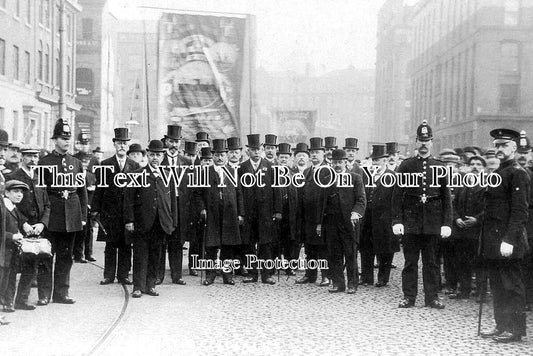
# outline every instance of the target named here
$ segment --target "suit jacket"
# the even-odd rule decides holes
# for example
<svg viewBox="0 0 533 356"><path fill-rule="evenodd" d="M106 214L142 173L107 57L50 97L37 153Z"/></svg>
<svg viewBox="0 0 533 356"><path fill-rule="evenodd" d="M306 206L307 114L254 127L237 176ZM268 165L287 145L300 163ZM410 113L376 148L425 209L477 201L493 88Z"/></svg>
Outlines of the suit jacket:
<svg viewBox="0 0 533 356"><path fill-rule="evenodd" d="M399 240L393 233L392 228L392 197L393 187L386 187L382 185L380 180L377 180L376 186L373 190L371 204L369 202L372 226L372 238L373 252L376 254L394 253L400 251ZM384 173L389 173L394 174L394 170L386 169Z"/></svg>
<svg viewBox="0 0 533 356"><path fill-rule="evenodd" d="M148 187L142 187L128 188L125 193L124 200L124 224L130 223L134 223L134 231L141 233L147 233L152 229L157 217L162 229L167 235L171 235L175 229L177 224L177 201L175 193L175 186L172 182L167 186L165 186L161 177L156 179L152 173L149 165L134 171L140 173L147 170L147 179Z"/></svg>
<svg viewBox="0 0 533 356"><path fill-rule="evenodd" d="M8 210L3 201L3 200L8 198L0 198L2 207L4 216L2 218L4 234L0 244L0 259L0 265L3 267L10 267L12 262L12 257L13 253L17 248L13 242L13 235L23 231L22 225L27 221L25 217L16 209Z"/></svg>
<svg viewBox="0 0 533 356"><path fill-rule="evenodd" d="M7 176L7 180L18 180L27 184L30 189L23 192L24 196L21 202L17 205L17 209L27 218L30 224L41 223L46 227L48 226L50 215L50 203L48 195L45 189L43 188L36 187L37 183L37 177L34 173L34 179L30 178L24 170L21 168ZM35 217L30 218L31 212L35 212Z"/></svg>
<svg viewBox="0 0 533 356"><path fill-rule="evenodd" d="M90 211L99 213L101 222L107 233L107 236L103 231L103 229L99 229L97 240L99 241L116 242L123 241L124 237L124 227L125 225L123 217L124 209L124 198L126 190L133 189L128 187L121 188L116 186L113 180L117 173L121 172L119 163L115 155L100 162L102 166L110 166L114 167L114 173L107 169L105 171L105 176L106 182L109 187L102 187L103 182L100 181L100 173L97 171L97 182ZM129 158L126 158L122 173L134 172L140 168L138 163Z"/></svg>
<svg viewBox="0 0 533 356"><path fill-rule="evenodd" d="M456 191L455 199L453 201L454 234L456 238L465 238L478 240L482 221L485 195L486 187L477 186L475 187L462 187ZM466 216L471 216L476 218L477 222L475 226L464 228L459 227L456 222L457 218L465 219Z"/></svg>
<svg viewBox="0 0 533 356"><path fill-rule="evenodd" d="M318 236L316 233L316 228L317 222L320 218L320 210L316 208L321 204L321 189L316 183L314 177L315 168L311 166L304 171L305 178L305 182L304 186L300 188L301 197L300 201L301 207L301 214L303 218L302 229L303 242L314 245L325 245L326 241L324 235ZM323 178L327 173L327 169L322 169L320 174ZM324 161L321 165L325 166L328 164Z"/></svg>
<svg viewBox="0 0 533 356"><path fill-rule="evenodd" d="M243 187L243 191L244 209L246 216L242 231L242 236L243 244L248 244L257 242L260 244L270 243L275 241L275 237L272 233L274 227L272 218L273 214L282 212L281 205L280 192L279 188L273 188L273 172L272 167L268 161L262 158L257 170L264 172L263 182L266 187L258 187L257 184L251 187ZM239 177L247 173L256 174L249 159L240 165L239 170ZM251 220L252 215L256 217L258 221L258 236L253 235Z"/></svg>

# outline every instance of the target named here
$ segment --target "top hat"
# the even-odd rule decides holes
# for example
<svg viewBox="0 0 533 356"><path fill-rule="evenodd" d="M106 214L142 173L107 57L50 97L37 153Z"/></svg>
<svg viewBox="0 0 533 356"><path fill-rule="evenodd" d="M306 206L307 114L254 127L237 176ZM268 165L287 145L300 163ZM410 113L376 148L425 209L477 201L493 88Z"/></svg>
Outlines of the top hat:
<svg viewBox="0 0 533 356"><path fill-rule="evenodd" d="M516 141L519 139L520 135L517 131L511 129L499 128L500 129L495 129L491 131L490 130L490 134L494 139L493 143L504 143L512 140Z"/></svg>
<svg viewBox="0 0 533 356"><path fill-rule="evenodd" d="M231 137L227 139L227 146L228 150L238 150L242 149L242 146L239 137Z"/></svg>
<svg viewBox="0 0 533 356"><path fill-rule="evenodd" d="M8 191L14 189L18 189L29 190L29 186L25 183L21 181L17 180L11 180L5 183L5 190Z"/></svg>
<svg viewBox="0 0 533 356"><path fill-rule="evenodd" d="M8 146L9 142L9 136L6 130L0 129L0 146Z"/></svg>
<svg viewBox="0 0 533 356"><path fill-rule="evenodd" d="M325 145L324 145L326 149L335 149L339 146L336 145L336 137L335 137L327 136L329 137L325 137Z"/></svg>
<svg viewBox="0 0 533 356"><path fill-rule="evenodd" d="M386 149L387 148L386 145L380 144L374 144L376 145L372 145L372 152L370 156L371 159L377 159L387 157L389 156L389 154Z"/></svg>
<svg viewBox="0 0 533 356"><path fill-rule="evenodd" d="M40 149L38 146L29 144L27 145L23 145L20 150L21 154L38 154L40 153Z"/></svg>
<svg viewBox="0 0 533 356"><path fill-rule="evenodd" d="M200 160L207 159L212 159L213 157L212 152L210 147L204 147L201 149L201 153Z"/></svg>
<svg viewBox="0 0 533 356"><path fill-rule="evenodd" d="M344 150L340 149L334 149L332 152L332 161L335 160L344 160L347 158L346 153Z"/></svg>
<svg viewBox="0 0 533 356"><path fill-rule="evenodd" d="M265 141L264 146L276 146L277 148L276 139L277 141L277 136L272 134L266 134L265 137Z"/></svg>
<svg viewBox="0 0 533 356"><path fill-rule="evenodd" d="M419 125L417 129L417 135L416 137L418 141L428 141L432 139L433 138L432 131L431 127L428 124L426 120L423 120L422 124Z"/></svg>
<svg viewBox="0 0 533 356"><path fill-rule="evenodd" d="M224 139L214 139L212 142L213 146L212 151L213 153L222 152L227 152L228 150L226 146L226 140Z"/></svg>
<svg viewBox="0 0 533 356"><path fill-rule="evenodd" d="M58 119L55 125L53 133L52 139L55 139L60 137L63 138L71 138L72 133L69 124L61 119Z"/></svg>
<svg viewBox="0 0 533 356"><path fill-rule="evenodd" d="M399 147L398 142L387 142L386 145L386 153L389 155L396 155L399 151Z"/></svg>
<svg viewBox="0 0 533 356"><path fill-rule="evenodd" d="M192 155L196 155L197 143L198 142L189 141L185 141L184 150L185 153Z"/></svg>
<svg viewBox="0 0 533 356"><path fill-rule="evenodd" d="M310 138L310 145L309 150L325 150L324 145L323 147L323 142L322 138L318 137L314 137Z"/></svg>
<svg viewBox="0 0 533 356"><path fill-rule="evenodd" d="M99 146L98 146L91 152L96 153L103 153L103 152Z"/></svg>
<svg viewBox="0 0 533 356"><path fill-rule="evenodd" d="M283 154L287 154L292 155L291 149L291 145L288 143L280 143L278 146L277 156L278 155Z"/></svg>
<svg viewBox="0 0 533 356"><path fill-rule="evenodd" d="M206 132L199 132L197 133L196 134L196 142L206 142L210 144L211 144L209 137L209 134Z"/></svg>
<svg viewBox="0 0 533 356"><path fill-rule="evenodd" d="M359 150L358 146L357 148L358 143L358 139L356 138L346 138L345 141L345 147L344 145L343 149L354 149Z"/></svg>
<svg viewBox="0 0 533 356"><path fill-rule="evenodd" d="M454 150L456 154L461 155L465 152L464 151L463 148L462 148L458 147L460 148L456 148L452 149Z"/></svg>
<svg viewBox="0 0 533 356"><path fill-rule="evenodd" d="M161 140L151 140L147 148L147 151L154 152L165 152L165 148Z"/></svg>
<svg viewBox="0 0 533 356"><path fill-rule="evenodd" d="M163 137L168 138L178 140L182 138L181 133L182 127L178 125L173 124L167 126L167 134Z"/></svg>
<svg viewBox="0 0 533 356"><path fill-rule="evenodd" d="M294 150L294 155L295 155L301 152L306 153L308 156L309 154L309 149L307 144L305 143L297 143L297 144Z"/></svg>
<svg viewBox="0 0 533 356"><path fill-rule="evenodd" d="M524 130L523 129L520 133L520 139L519 139L517 152L521 154L526 154L531 151L530 141L526 135L526 131Z"/></svg>
<svg viewBox="0 0 533 356"><path fill-rule="evenodd" d="M129 130L130 129L121 127L122 128L115 128L114 131L115 137L113 138L113 142L118 141L130 141L131 139L129 136Z"/></svg>
<svg viewBox="0 0 533 356"><path fill-rule="evenodd" d="M261 144L260 143L260 135L258 134L250 134L248 135L247 136L248 143L246 146L250 148L254 148L259 149Z"/></svg>
<svg viewBox="0 0 533 356"><path fill-rule="evenodd" d="M137 143L134 143L130 145L128 151L127 150L127 155L129 155L131 153L138 152L144 154L142 155L146 155L146 151L144 149L143 150L141 145Z"/></svg>
<svg viewBox="0 0 533 356"><path fill-rule="evenodd" d="M90 137L88 133L81 131L78 135L78 141L83 144L85 144L89 143L90 139Z"/></svg>

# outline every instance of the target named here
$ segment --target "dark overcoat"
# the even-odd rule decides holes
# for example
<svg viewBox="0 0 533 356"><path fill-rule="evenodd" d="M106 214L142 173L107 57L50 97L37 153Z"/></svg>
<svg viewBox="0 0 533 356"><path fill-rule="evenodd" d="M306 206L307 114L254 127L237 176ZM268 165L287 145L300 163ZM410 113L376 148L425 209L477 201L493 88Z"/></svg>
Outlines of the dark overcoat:
<svg viewBox="0 0 533 356"><path fill-rule="evenodd" d="M311 166L304 171L305 179L305 185L300 190L302 196L300 201L302 206L301 209L303 220L302 234L304 243L314 245L326 245L326 241L324 235L318 236L316 232L317 222L320 218L320 209L317 208L321 205L321 194L322 188L317 183L314 178L314 173L317 168ZM322 169L319 176L323 177L327 174L328 170L326 169ZM322 166L327 166L327 162L323 161Z"/></svg>
<svg viewBox="0 0 533 356"><path fill-rule="evenodd" d="M453 202L453 207L454 231L453 238L462 239L478 240L481 229L481 225L483 214L485 194L486 188L480 185L473 187L462 187L458 189ZM464 220L466 216L470 216L476 218L477 222L474 226L463 228L457 225L456 220L460 218Z"/></svg>
<svg viewBox="0 0 533 356"><path fill-rule="evenodd" d="M375 189L373 188L371 213L373 245L373 252L376 254L390 254L400 251L399 240L392 232L392 217L391 213L392 209L391 203L393 187L386 187L382 185L380 180L377 180ZM384 171L394 175L394 171L387 169Z"/></svg>

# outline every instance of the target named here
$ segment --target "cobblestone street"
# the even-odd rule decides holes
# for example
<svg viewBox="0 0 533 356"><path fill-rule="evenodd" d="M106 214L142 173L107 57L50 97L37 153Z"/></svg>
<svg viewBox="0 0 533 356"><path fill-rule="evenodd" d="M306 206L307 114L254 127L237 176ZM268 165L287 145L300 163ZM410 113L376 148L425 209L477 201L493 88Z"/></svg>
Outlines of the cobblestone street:
<svg viewBox="0 0 533 356"><path fill-rule="evenodd" d="M530 335L520 343L504 345L476 337L478 304L473 300L453 301L443 298L447 309L436 310L423 307L423 300L418 300L415 309L398 309L397 304L401 296L400 281L401 268L394 269L390 286L384 288L360 287L355 295L340 294L332 295L324 288L313 285L294 285L295 277L280 276L280 282L273 286L259 284L245 285L238 276L235 286L223 285L220 277L210 287L200 286L200 277L185 276L186 286L171 285L169 276L159 288L160 297L143 296L139 299L129 299L123 318L119 318L125 301L123 290L118 284L98 286L102 271L96 265L74 264L71 294L78 300L74 307L52 304L47 307L40 307L34 312L19 311L9 316L10 326L0 328L3 342L9 340L8 344L2 346L2 355L80 355L84 354L107 355L176 355L291 354L298 355L409 354L481 354L524 355L533 353L533 343ZM491 306L485 306L483 324L486 329L493 327ZM101 263L103 246L97 244L97 263ZM528 332L533 330L533 315L528 313ZM395 264L401 266L401 255L396 253ZM116 327L109 330L117 319ZM36 297L33 289L31 301Z"/></svg>

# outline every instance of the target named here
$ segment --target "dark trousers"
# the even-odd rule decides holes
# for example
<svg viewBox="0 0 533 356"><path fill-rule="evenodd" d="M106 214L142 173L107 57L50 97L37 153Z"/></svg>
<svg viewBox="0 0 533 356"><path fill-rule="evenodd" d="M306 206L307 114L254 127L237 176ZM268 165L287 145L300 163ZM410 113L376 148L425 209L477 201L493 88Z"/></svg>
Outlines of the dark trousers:
<svg viewBox="0 0 533 356"><path fill-rule="evenodd" d="M305 243L304 247L307 260L314 260L323 259L327 260L329 257L328 249L328 245L318 244L313 244ZM305 276L307 276L310 280L310 282L315 282L317 278L318 273L318 269L313 269L307 268L305 272ZM329 278L330 274L330 270L321 270L322 278Z"/></svg>
<svg viewBox="0 0 533 356"><path fill-rule="evenodd" d="M159 268L157 278L163 281L165 276L166 264L166 251L168 251L168 256L171 273L171 278L173 281L182 278L183 249L183 245L180 240L178 236L174 236L171 238L167 239L167 241L161 245L161 252L160 257Z"/></svg>
<svg viewBox="0 0 533 356"><path fill-rule="evenodd" d="M205 258L208 260L213 260L213 261L217 259L218 252L220 249L220 255L219 257L221 261L228 260L233 260L235 257L235 246L227 245L222 245L220 248L217 246L206 247L206 253ZM233 271L222 271L221 270L224 282L232 280L233 275ZM211 281L215 280L217 274L216 270L207 270L206 275L206 279Z"/></svg>
<svg viewBox="0 0 533 356"><path fill-rule="evenodd" d="M524 281L526 297L526 304L533 304L533 244L530 240L530 249L529 253L524 256L522 269L524 277Z"/></svg>
<svg viewBox="0 0 533 356"><path fill-rule="evenodd" d="M188 268L191 269L192 269L193 263L192 255L196 255L200 256L197 258L201 258L201 254L200 252L201 248L201 244L197 241L190 241L189 243L188 256Z"/></svg>
<svg viewBox="0 0 533 356"><path fill-rule="evenodd" d="M525 296L525 292L521 267L521 261L514 259L507 260L496 260L487 262L489 277L493 295L494 315L496 326L499 330L508 331L516 335L526 336Z"/></svg>
<svg viewBox="0 0 533 356"><path fill-rule="evenodd" d="M378 275L377 277L379 282L386 284L389 282L392 263L394 255L394 253L389 253L385 254L381 254L377 255L378 263Z"/></svg>
<svg viewBox="0 0 533 356"><path fill-rule="evenodd" d="M344 231L340 223L341 219L336 216L327 216L324 221L323 225L324 229L323 232L328 243L329 256L328 261L330 266L329 276L332 280L334 285L342 289L346 289L344 273L344 266L346 267L348 284L348 288L357 287L358 282L357 255L357 245L353 233Z"/></svg>
<svg viewBox="0 0 533 356"><path fill-rule="evenodd" d="M282 254L285 260L289 260L298 259L299 255L299 244L295 240L291 240L290 227L289 225L282 222L280 226L280 241L278 245L275 249L274 254L275 257L281 258Z"/></svg>
<svg viewBox="0 0 533 356"><path fill-rule="evenodd" d="M38 284L42 289L42 295L38 296L41 298L46 297L50 299L51 295L54 299L67 297L69 295L70 277L70 273L73 261L73 249L76 232L54 232L48 231L46 237L50 240L52 247L52 253L55 254L55 262L52 268L52 258L45 259L40 267L38 274ZM53 278L52 276L53 269Z"/></svg>
<svg viewBox="0 0 533 356"><path fill-rule="evenodd" d="M166 237L165 233L161 227L158 219L156 219L153 226L148 232L137 235L133 243L133 276L134 290L139 290L143 292L148 292L151 288L155 288L155 284L159 267L161 251Z"/></svg>
<svg viewBox="0 0 533 356"><path fill-rule="evenodd" d="M271 243L261 244L257 243L247 245L246 254L256 255L258 259L262 259L266 260L269 259L273 259L273 244ZM274 274L274 269L268 269L264 266L260 266L263 268L260 271L262 281L270 277ZM259 270L257 265L253 264L250 269L248 269L250 276L257 279L259 275ZM246 258L243 263L246 264Z"/></svg>
<svg viewBox="0 0 533 356"><path fill-rule="evenodd" d="M470 295L472 288L472 277L476 263L477 246L478 242L474 239L463 238L455 241L456 261L457 274L459 286L459 293L466 295Z"/></svg>
<svg viewBox="0 0 533 356"><path fill-rule="evenodd" d="M8 305L13 303L15 298L15 292L17 291L16 303L22 303L27 301L31 287L31 282L35 275L35 265L36 259L31 257L29 258L20 255L17 249L12 253L11 260L11 267L3 269L4 274L2 299L4 304ZM16 279L19 269L21 272L21 278L17 289ZM23 294L26 294L25 298L23 298Z"/></svg>
<svg viewBox="0 0 533 356"><path fill-rule="evenodd" d="M74 248L73 255L74 253L74 259L78 260L79 259L92 257L93 251L93 230L89 221L84 227L82 231L76 233Z"/></svg>
<svg viewBox="0 0 533 356"><path fill-rule="evenodd" d="M128 275L131 268L132 250L131 244L126 244L123 238L115 242L106 242L104 253L104 277L114 280L116 275L117 280L122 280L128 278Z"/></svg>
<svg viewBox="0 0 533 356"><path fill-rule="evenodd" d="M375 256L371 249L366 248L361 250L360 249L361 259L361 282L370 284L374 284L374 260Z"/></svg>
<svg viewBox="0 0 533 356"><path fill-rule="evenodd" d="M402 288L404 297L414 301L417 295L418 277L418 262L420 254L422 255L423 271L423 280L425 299L426 304L430 302L438 297L438 266L435 260L436 255L435 251L439 235L424 235L406 234L402 240L405 263L402 272Z"/></svg>
<svg viewBox="0 0 533 356"><path fill-rule="evenodd" d="M443 262L444 275L446 282L445 286L449 289L456 290L459 280L459 271L457 265L458 257L457 240L452 238L453 239L439 239L438 243L440 254L438 254L442 256ZM438 256L437 263L438 265L440 262L440 256Z"/></svg>
<svg viewBox="0 0 533 356"><path fill-rule="evenodd" d="M42 258L31 256L27 257L23 255L20 256L21 268L21 272L16 295L15 303L27 303L31 288L32 281L33 281L37 274L37 270L41 267L44 262ZM39 299L42 292L42 288L40 284L38 284Z"/></svg>

